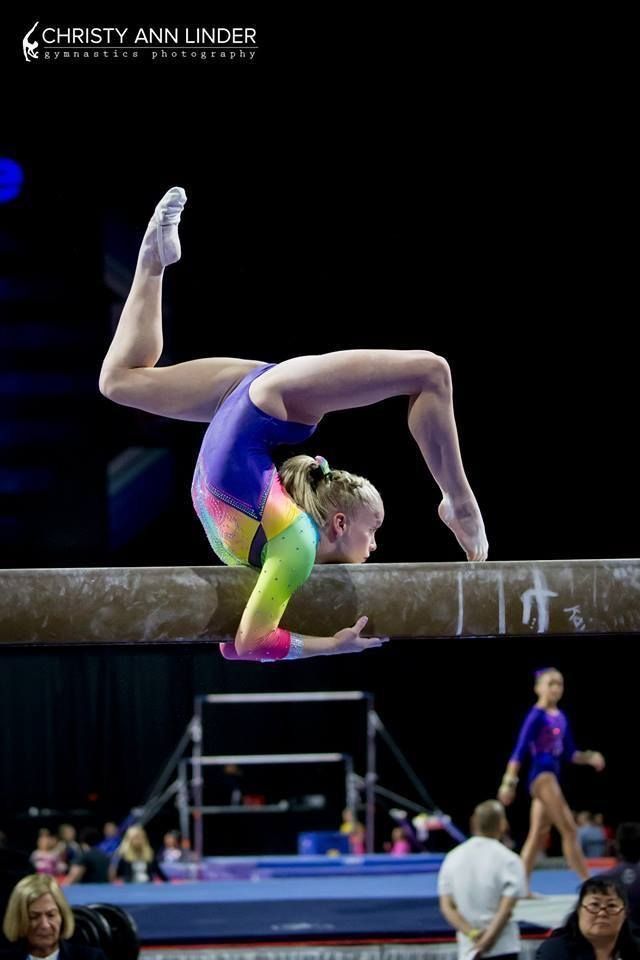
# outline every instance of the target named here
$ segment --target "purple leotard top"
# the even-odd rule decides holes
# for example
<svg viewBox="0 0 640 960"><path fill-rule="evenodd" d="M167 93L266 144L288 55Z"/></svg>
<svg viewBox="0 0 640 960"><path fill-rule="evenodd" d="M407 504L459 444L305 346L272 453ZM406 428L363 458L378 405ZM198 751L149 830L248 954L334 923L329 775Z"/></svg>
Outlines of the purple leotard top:
<svg viewBox="0 0 640 960"><path fill-rule="evenodd" d="M528 755L531 759L528 781L529 786L541 772L552 772L559 778L562 761L570 762L577 751L566 716L562 711L550 715L545 709L534 706L526 717L510 760L522 764Z"/></svg>

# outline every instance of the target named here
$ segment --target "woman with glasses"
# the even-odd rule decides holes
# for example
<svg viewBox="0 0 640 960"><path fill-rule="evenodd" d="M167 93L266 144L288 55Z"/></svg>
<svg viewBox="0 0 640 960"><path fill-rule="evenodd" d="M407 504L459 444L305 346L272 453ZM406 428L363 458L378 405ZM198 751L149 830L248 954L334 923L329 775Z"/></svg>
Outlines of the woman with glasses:
<svg viewBox="0 0 640 960"><path fill-rule="evenodd" d="M562 761L591 766L598 771L604 770L605 760L601 753L594 751L580 751L576 749L566 716L558 707L564 688L563 676L556 668L549 667L536 671L534 689L538 699L525 720L498 792L498 798L506 807L514 801L521 765L529 756L528 788L532 799L530 811L530 829L521 853L527 876L532 874L541 847L553 825L561 834L563 852L569 866L583 881L589 877L589 871L577 838L577 827L560 785Z"/></svg>
<svg viewBox="0 0 640 960"><path fill-rule="evenodd" d="M554 931L549 939L542 943L536 954L536 960L618 960L633 960L640 957L640 948L631 931L624 888L621 881L604 877L585 880L580 889L578 903L561 928Z"/></svg>

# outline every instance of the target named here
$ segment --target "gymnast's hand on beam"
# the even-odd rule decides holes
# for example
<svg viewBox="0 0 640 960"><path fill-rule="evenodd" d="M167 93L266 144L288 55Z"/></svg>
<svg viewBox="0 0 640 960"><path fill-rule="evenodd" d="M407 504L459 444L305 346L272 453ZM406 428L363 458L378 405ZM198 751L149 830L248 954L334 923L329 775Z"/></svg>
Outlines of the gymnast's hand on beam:
<svg viewBox="0 0 640 960"><path fill-rule="evenodd" d="M353 627L344 629L337 632L334 636L336 643L333 653L356 653L373 648L381 646L390 639L387 637L363 637L360 635L368 621L368 617L362 616L357 621Z"/></svg>

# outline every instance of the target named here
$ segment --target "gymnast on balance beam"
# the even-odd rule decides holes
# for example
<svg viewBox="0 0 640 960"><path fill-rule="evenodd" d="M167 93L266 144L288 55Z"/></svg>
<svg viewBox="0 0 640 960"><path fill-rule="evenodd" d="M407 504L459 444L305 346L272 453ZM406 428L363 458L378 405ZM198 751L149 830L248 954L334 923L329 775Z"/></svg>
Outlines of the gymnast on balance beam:
<svg viewBox="0 0 640 960"><path fill-rule="evenodd" d="M250 565L261 571L240 622L234 641L219 645L225 658L263 662L361 651L381 645L387 638L363 637L366 616L330 637L300 635L279 626L290 597L310 576L314 563L364 563L376 546L376 533L385 518L381 497L370 481L342 470L331 469L324 457L294 456L277 469L271 455L279 444L294 444L310 438L325 413L370 405L399 394L409 396L409 429L442 493L438 516L452 531L470 561L486 560L488 547L481 513L463 468L454 416L450 370L446 360L428 351L363 349L292 358L278 364L224 357L204 358L163 367L156 366L163 347L161 299L164 268L180 259L178 225L187 196L181 187L172 187L158 203L144 236L131 289L100 373L100 391L114 402L166 417L208 423L197 462L192 488L193 503L213 550L225 564Z"/></svg>

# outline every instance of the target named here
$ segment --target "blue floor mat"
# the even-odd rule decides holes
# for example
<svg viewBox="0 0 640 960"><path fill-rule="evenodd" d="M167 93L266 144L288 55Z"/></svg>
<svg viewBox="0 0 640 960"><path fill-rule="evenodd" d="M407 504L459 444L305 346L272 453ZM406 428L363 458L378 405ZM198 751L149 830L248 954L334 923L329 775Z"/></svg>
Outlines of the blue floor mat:
<svg viewBox="0 0 640 960"><path fill-rule="evenodd" d="M431 865L423 864L421 872L379 874L379 863L357 875L284 876L247 880L193 881L138 885L76 885L66 888L65 892L71 904L107 902L123 906L134 917L143 944L167 944L235 941L398 936L433 938L451 935L451 929L440 914L437 895L437 874ZM547 870L534 873L533 889L544 894L570 894L576 892L577 882L575 875L565 870ZM540 927L522 924L523 932L540 931Z"/></svg>

